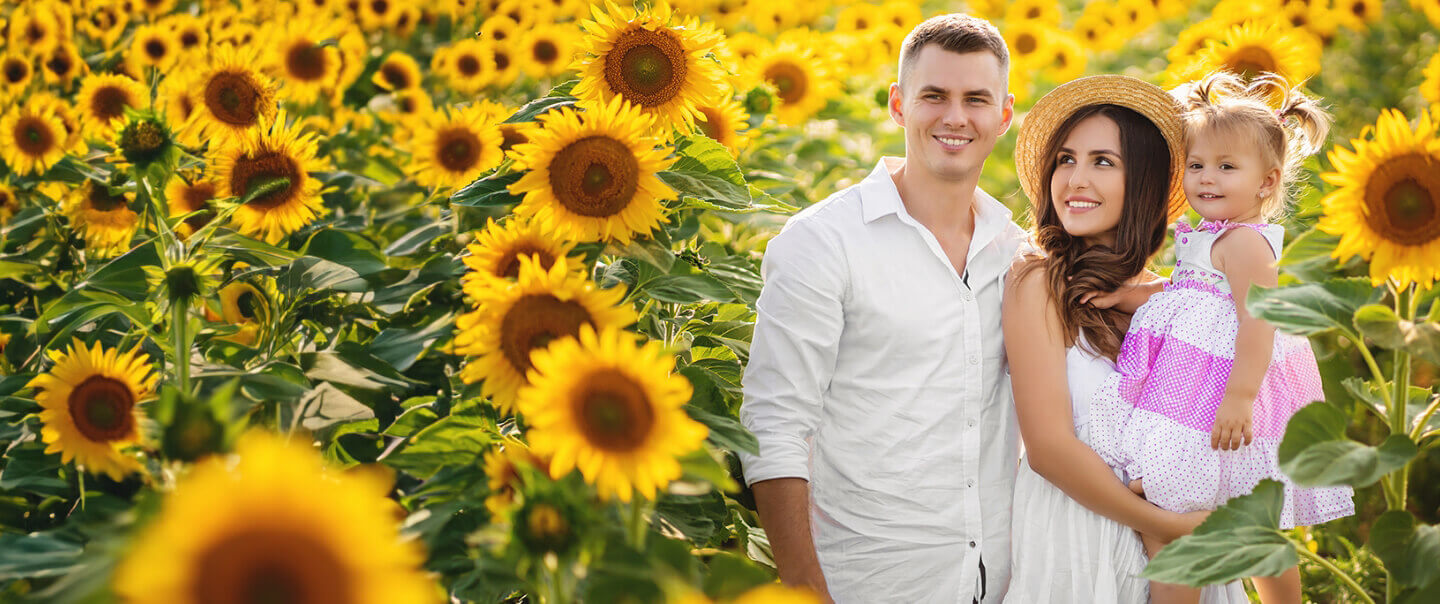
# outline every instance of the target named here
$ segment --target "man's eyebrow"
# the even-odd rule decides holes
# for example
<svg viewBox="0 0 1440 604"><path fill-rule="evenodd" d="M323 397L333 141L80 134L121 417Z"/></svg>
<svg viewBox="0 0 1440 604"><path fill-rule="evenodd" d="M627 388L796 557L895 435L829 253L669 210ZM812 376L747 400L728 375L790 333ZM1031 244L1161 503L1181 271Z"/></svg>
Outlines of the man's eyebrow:
<svg viewBox="0 0 1440 604"><path fill-rule="evenodd" d="M933 84L924 85L921 89L921 92L929 92L948 93L948 90L939 86Z"/></svg>
<svg viewBox="0 0 1440 604"><path fill-rule="evenodd" d="M970 97L978 97L993 98L993 93L987 89L977 89L966 91L963 96Z"/></svg>

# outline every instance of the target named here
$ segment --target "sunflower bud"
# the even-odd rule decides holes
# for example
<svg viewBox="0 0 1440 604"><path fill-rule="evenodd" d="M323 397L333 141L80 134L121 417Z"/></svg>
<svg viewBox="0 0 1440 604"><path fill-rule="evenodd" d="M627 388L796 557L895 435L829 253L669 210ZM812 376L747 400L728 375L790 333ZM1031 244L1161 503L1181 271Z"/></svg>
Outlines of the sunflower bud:
<svg viewBox="0 0 1440 604"><path fill-rule="evenodd" d="M201 287L200 278L192 266L181 264L172 268L165 273L164 282L167 298L173 303L192 300L201 294Z"/></svg>
<svg viewBox="0 0 1440 604"><path fill-rule="evenodd" d="M142 173L157 163L168 165L175 156L176 143L172 134L162 121L153 115L141 114L127 120L118 133L116 144L119 154L126 162L135 165Z"/></svg>
<svg viewBox="0 0 1440 604"><path fill-rule="evenodd" d="M744 100L745 110L751 115L752 127L757 119L762 119L766 115L772 113L777 103L778 98L774 90L765 86L757 86L746 93Z"/></svg>
<svg viewBox="0 0 1440 604"><path fill-rule="evenodd" d="M527 502L515 517L515 530L517 539L531 552L537 554L551 553L564 554L578 542L578 535L575 530L574 510L558 501L539 500Z"/></svg>

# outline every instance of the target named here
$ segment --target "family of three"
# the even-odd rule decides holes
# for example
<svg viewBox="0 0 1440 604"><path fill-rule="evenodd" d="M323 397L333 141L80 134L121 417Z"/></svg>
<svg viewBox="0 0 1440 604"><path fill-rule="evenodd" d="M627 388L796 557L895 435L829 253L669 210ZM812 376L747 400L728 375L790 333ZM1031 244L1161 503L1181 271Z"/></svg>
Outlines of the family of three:
<svg viewBox="0 0 1440 604"><path fill-rule="evenodd" d="M984 162L1013 119L1007 46L992 24L972 17L946 14L921 23L902 44L898 81L890 87L889 112L905 134L905 158L884 158L863 181L794 216L768 246L740 415L759 441L759 454L740 456L783 582L808 586L836 602L1247 602L1240 583L1195 589L1141 579L1148 554L1193 530L1212 509L1269 477L1285 483L1284 526L1313 524L1354 513L1349 490L1296 488L1278 469L1275 453L1287 419L1300 407L1323 397L1309 342L1281 334L1244 310L1250 284L1274 286L1283 228L1270 222L1285 210L1286 186L1301 157L1314 152L1327 131L1327 118L1314 101L1269 76L1246 81L1221 73L1171 93L1131 77L1094 75L1061 85L1036 103L1022 121L1015 153L1016 170L1033 211L1030 233L1014 225L1008 208L977 187ZM1195 226L1176 224L1176 267L1167 280L1145 270L1168 228L1189 207L1203 219ZM1300 601L1300 577L1294 568L1279 577L1255 577L1254 585L1265 602Z"/></svg>

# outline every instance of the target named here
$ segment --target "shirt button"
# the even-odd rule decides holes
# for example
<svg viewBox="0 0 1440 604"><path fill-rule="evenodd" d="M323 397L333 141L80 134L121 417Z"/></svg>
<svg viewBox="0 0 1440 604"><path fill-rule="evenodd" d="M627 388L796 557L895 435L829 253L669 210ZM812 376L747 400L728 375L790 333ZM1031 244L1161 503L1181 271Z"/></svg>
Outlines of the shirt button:
<svg viewBox="0 0 1440 604"><path fill-rule="evenodd" d="M977 423L975 419L972 418L967 421L967 425L970 427L974 427Z"/></svg>
<svg viewBox="0 0 1440 604"><path fill-rule="evenodd" d="M971 292L967 291L962 293L962 299L968 302L972 300L973 296Z"/></svg>
<svg viewBox="0 0 1440 604"><path fill-rule="evenodd" d="M969 479L968 481L967 479L966 486L969 487L973 487L974 485L974 481L973 479Z"/></svg>
<svg viewBox="0 0 1440 604"><path fill-rule="evenodd" d="M980 361L979 356L975 354L971 354L968 360L971 365L978 365Z"/></svg>
<svg viewBox="0 0 1440 604"><path fill-rule="evenodd" d="M975 548L977 544L976 543L974 540L968 542L970 543L968 544L970 548Z"/></svg>

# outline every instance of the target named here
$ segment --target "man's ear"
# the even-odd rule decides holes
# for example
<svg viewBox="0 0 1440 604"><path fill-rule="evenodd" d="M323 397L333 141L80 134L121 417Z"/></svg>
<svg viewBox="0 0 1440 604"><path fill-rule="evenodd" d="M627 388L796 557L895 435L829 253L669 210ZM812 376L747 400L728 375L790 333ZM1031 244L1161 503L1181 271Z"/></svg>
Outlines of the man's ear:
<svg viewBox="0 0 1440 604"><path fill-rule="evenodd" d="M898 82L892 82L889 87L888 108L890 115L895 123L903 128L905 126L903 110L903 95L900 86Z"/></svg>
<svg viewBox="0 0 1440 604"><path fill-rule="evenodd" d="M1007 132L1013 121L1014 113L1015 96L1007 93L1002 104L1002 122L1000 131L997 133L997 137L1002 136Z"/></svg>

